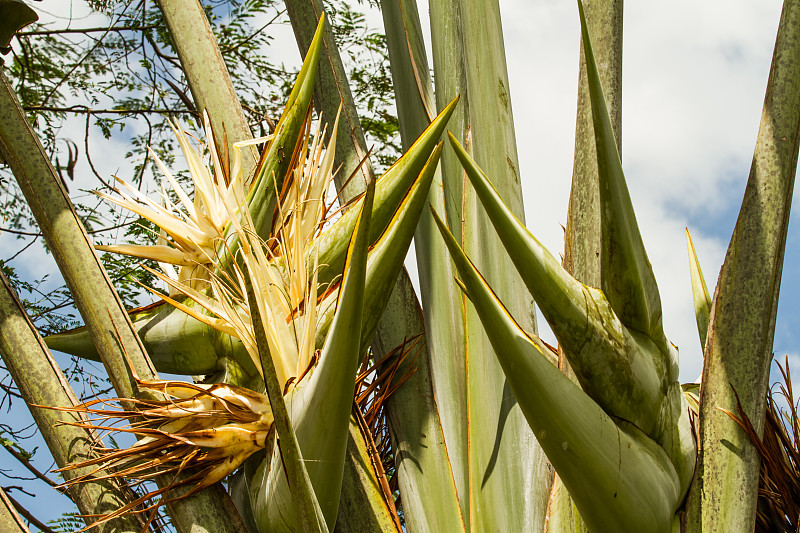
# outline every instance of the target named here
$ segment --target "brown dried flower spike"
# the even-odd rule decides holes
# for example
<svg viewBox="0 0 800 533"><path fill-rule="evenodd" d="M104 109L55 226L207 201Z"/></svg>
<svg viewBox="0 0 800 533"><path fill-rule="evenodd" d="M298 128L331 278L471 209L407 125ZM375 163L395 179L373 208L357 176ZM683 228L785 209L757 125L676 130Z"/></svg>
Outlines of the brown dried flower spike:
<svg viewBox="0 0 800 533"><path fill-rule="evenodd" d="M62 468L58 472L95 466L91 472L64 482L63 489L84 481L117 478L143 482L162 476L172 476L164 486L99 519L96 525L128 512L155 511L159 506L202 490L229 475L250 455L263 448L274 419L266 396L243 388L224 384L202 385L176 381L137 381L140 388L163 394L167 400L133 399L99 399L71 408L59 408L63 411L78 411L94 417L82 422L63 422L92 430L135 433L140 439L128 449L106 448L99 442L94 446L95 458ZM93 407L99 404L109 405L113 402L130 405L130 410L120 408L104 409ZM165 493L190 486L188 492L167 498ZM111 469L111 475L94 476L101 469ZM117 427L113 424L128 419L136 421ZM153 504L147 501L157 496L164 496Z"/></svg>

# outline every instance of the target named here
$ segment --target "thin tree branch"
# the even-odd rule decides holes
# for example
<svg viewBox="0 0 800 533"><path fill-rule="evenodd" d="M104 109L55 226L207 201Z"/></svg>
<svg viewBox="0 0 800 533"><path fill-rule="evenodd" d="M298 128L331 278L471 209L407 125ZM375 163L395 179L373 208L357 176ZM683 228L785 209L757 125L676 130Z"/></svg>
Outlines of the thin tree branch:
<svg viewBox="0 0 800 533"><path fill-rule="evenodd" d="M6 443L2 443L3 447L35 476L52 487L56 487L58 484L42 473L31 464L31 462L12 446Z"/></svg>
<svg viewBox="0 0 800 533"><path fill-rule="evenodd" d="M30 497L34 497L36 495L24 489L20 486L15 485L11 485L7 486L0 487L7 495L10 490L16 490ZM25 478L18 476L10 476L6 474L6 477L13 479L26 480L30 480L30 478Z"/></svg>
<svg viewBox="0 0 800 533"><path fill-rule="evenodd" d="M174 91L181 101L192 113L197 114L197 111L192 101L183 90L174 83L167 78L163 78L165 83Z"/></svg>
<svg viewBox="0 0 800 533"><path fill-rule="evenodd" d="M39 520L24 507L15 499L7 493L5 495L11 502L19 514L44 533L57 533L53 530Z"/></svg>
<svg viewBox="0 0 800 533"><path fill-rule="evenodd" d="M145 26L131 26L109 27L81 28L72 28L53 30L35 30L23 32L18 32L16 35L20 37L27 36L37 36L63 34L84 34L100 32L109 32L114 31L118 32L125 31L143 31L157 28L155 25L147 25Z"/></svg>
<svg viewBox="0 0 800 533"><path fill-rule="evenodd" d="M91 158L89 144L89 136L91 115L87 114L86 116L84 138L84 145L87 163L89 164L90 169L97 179L107 188L112 190L115 188L101 176L97 170Z"/></svg>
<svg viewBox="0 0 800 533"><path fill-rule="evenodd" d="M256 31L244 39L240 41L235 44L220 50L223 55L228 52L236 49L245 44L254 38L275 22L277 19L286 13L285 9L276 13L276 15L269 21Z"/></svg>
<svg viewBox="0 0 800 533"><path fill-rule="evenodd" d="M7 263L12 261L21 254L29 248L32 244L38 240L38 237L34 237L33 239L22 248L9 258L3 262Z"/></svg>
<svg viewBox="0 0 800 533"><path fill-rule="evenodd" d="M0 232L4 232L22 236L40 237L43 235L39 232L28 232L24 231L5 228L0 228ZM92 230L87 231L87 234L95 234L113 230L128 226L133 222L127 222L103 228Z"/></svg>
<svg viewBox="0 0 800 533"><path fill-rule="evenodd" d="M20 399L23 399L22 395L10 386L4 383L0 383L0 389L7 395L16 397ZM3 401L0 401L0 408L2 408Z"/></svg>
<svg viewBox="0 0 800 533"><path fill-rule="evenodd" d="M95 115L100 114L136 115L157 114L162 114L166 115L183 114L197 115L197 111L187 110L153 109L132 109L128 110L120 109L92 109L85 106L77 105L68 107L42 106L23 106L24 111L45 112L58 112Z"/></svg>
<svg viewBox="0 0 800 533"><path fill-rule="evenodd" d="M76 62L54 87L46 94L43 100L43 103L47 103L50 99L58 90L65 81L74 73L76 69L86 61L96 49L111 30L109 29L104 30L104 33L78 62ZM121 19L127 9L127 7L122 10L122 11L117 18L117 22Z"/></svg>
<svg viewBox="0 0 800 533"><path fill-rule="evenodd" d="M144 34L144 36L153 49L156 55L165 61L171 64L179 69L183 69L177 56L170 56L161 51L159 46L158 46L153 38L148 34Z"/></svg>

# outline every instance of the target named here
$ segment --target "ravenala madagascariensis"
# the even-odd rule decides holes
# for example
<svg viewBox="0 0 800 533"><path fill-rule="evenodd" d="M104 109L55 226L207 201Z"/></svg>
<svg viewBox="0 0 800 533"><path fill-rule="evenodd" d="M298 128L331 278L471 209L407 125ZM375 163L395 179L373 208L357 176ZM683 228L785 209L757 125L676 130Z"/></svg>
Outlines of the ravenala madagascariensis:
<svg viewBox="0 0 800 533"><path fill-rule="evenodd" d="M736 411L735 390L756 430L761 428L785 236L797 156L800 103L800 1L785 0L756 151L741 213L713 300L697 268L693 270L698 325L707 360L701 386L681 387L677 353L663 328L658 287L640 235L619 157L619 85L621 1L578 2L583 45L578 136L572 205L582 205L586 212L571 212L567 235L569 273L525 227L497 2L432 0L433 82L414 1L381 1L405 155L380 178L373 178L333 34L318 2L289 1L286 8L306 59L273 135L253 140L248 132L229 132L238 139L229 153L215 124L234 122L216 113L203 83L228 83L190 75L198 107L207 109L205 147L199 150L175 127L195 188L184 191L163 163L154 159L165 177L159 201L141 194L124 182L118 194L104 197L154 222L161 229L157 246L107 245L104 250L154 259L162 265L156 273L170 288L162 303L131 311L132 324L156 370L203 377L196 385L140 378L137 385L161 396L134 400L112 415L132 419L130 429L141 437L129 451L104 450L90 463L130 477L187 473L179 485L201 489L232 473L230 490L247 527L253 531L346 530L471 531L752 531L758 482L758 457L745 432L720 410ZM387 431L350 423L357 369L365 354L375 376L412 375L400 384L376 379ZM90 327L49 337L48 346L87 358L104 358ZM379 468L349 468L360 460L348 443L361 440L388 453L396 468L391 488ZM324 196L334 175L342 192L350 176L363 194L341 199L343 211L332 217ZM419 266L421 308L401 268L413 235ZM534 299L560 343L555 349L538 338L532 316ZM382 356L412 337L421 339L421 352L400 362ZM174 10L162 0L178 49L190 50ZM581 249L598 250L592 276L574 268ZM312 136L312 100L322 119ZM13 143L4 141L3 156L14 162ZM253 176L244 174L245 161L258 160ZM398 494L404 523L392 511Z"/></svg>

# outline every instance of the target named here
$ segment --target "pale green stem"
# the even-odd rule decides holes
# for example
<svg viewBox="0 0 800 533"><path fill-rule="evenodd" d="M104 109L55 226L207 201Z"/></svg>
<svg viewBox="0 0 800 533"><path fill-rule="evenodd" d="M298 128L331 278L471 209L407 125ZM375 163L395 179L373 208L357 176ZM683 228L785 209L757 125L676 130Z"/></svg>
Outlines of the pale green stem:
<svg viewBox="0 0 800 533"><path fill-rule="evenodd" d="M442 289L424 287L427 275L421 275L423 297L431 296L424 302L423 311L431 329L450 329L452 333L431 335L430 365L436 401L466 530L470 529L470 511L468 445L467 363L462 296L453 289L450 279ZM435 95L438 108L457 95L462 98L448 125L448 130L461 139L466 138L470 107L464 64L465 49L461 42L462 37L460 3L456 0L430 2L429 20L431 29L432 59L435 75ZM441 161L443 212L457 240L461 243L464 174L461 165L452 150L444 150ZM443 259L431 255L430 262L437 261L452 273L453 268L448 255ZM430 267L422 264L428 257L419 253L418 265L424 269Z"/></svg>
<svg viewBox="0 0 800 533"><path fill-rule="evenodd" d="M756 450L743 430L720 409L736 412L735 390L739 396L744 412L759 433L763 429L776 314L800 136L800 0L784 0L753 161L740 212L719 278L707 337L700 403L700 453L694 482L688 500L688 531L752 531L755 517L760 461Z"/></svg>
<svg viewBox="0 0 800 533"><path fill-rule="evenodd" d="M416 358L417 374L388 401L394 443L404 450L398 457L399 483L402 493L409 496L403 500L409 531L457 531L466 528L453 474L453 462L467 455L452 438L446 445L440 417L463 422L466 417L466 405L462 379L456 381L461 394L439 394L433 402L433 370L431 358L435 357L442 364L461 369L447 371L445 376L463 376L464 358L464 336L460 292L454 282L454 274L448 253L437 233L429 210L424 209L414 238L423 310L416 304L410 284L399 280L391 300L407 299L415 305L387 309L386 320L395 326L393 333L387 326L381 340L389 350L417 332L425 332L424 347ZM403 149L407 149L428 124L436 108L416 2L412 0L382 0L382 8ZM440 211L446 210L441 165L434 175L428 202ZM464 116L460 101L453 116ZM438 381L440 391L446 388L443 381ZM452 115L448 127L453 125Z"/></svg>
<svg viewBox="0 0 800 533"><path fill-rule="evenodd" d="M344 204L364 191L368 182L374 176L369 160L364 163L343 191L342 187L367 154L367 145L341 58L333 36L328 17L323 34L323 48L318 69L318 80L315 90L315 104L317 111L332 121L341 103L343 107L339 132L337 136L335 169L341 167L335 178L340 204ZM320 17L324 11L322 0L288 0L285 2L301 55L305 55L310 45Z"/></svg>
<svg viewBox="0 0 800 533"><path fill-rule="evenodd" d="M460 104L449 124L449 129L458 139L465 140L467 133L471 106L467 84L464 53L466 49L461 43L462 38L461 17L461 2L457 0L437 0L430 3L430 20L432 47L432 60L435 76L435 93L437 107L440 108L457 95L461 96ZM446 150L443 155L442 167L443 177L443 191L446 219L457 240L461 242L462 232L463 187L464 181L460 163L451 151ZM466 406L465 396L460 402ZM466 429L462 430L466 441Z"/></svg>
<svg viewBox="0 0 800 533"><path fill-rule="evenodd" d="M233 161L233 143L250 139L252 135L234 88L227 68L209 24L206 14L198 0L158 0L157 3L164 17L198 111L207 110L218 143L222 142L223 132L227 134L227 147L220 147ZM242 163L245 176L249 176L257 162L253 157L243 157ZM247 156L250 152L245 152L242 156Z"/></svg>
<svg viewBox="0 0 800 533"><path fill-rule="evenodd" d="M466 531L460 509L439 413L434 396L428 351L431 345L423 335L410 344L410 352L397 369L396 376L403 376L413 371L413 375L388 398L386 406L407 531L429 533ZM391 296L381 326L385 329L375 336L372 347L385 354L412 339L406 332L424 332L422 308L417 307L411 314L401 303L413 297L413 288L407 277L400 277ZM392 323L392 329L385 326Z"/></svg>
<svg viewBox="0 0 800 533"><path fill-rule="evenodd" d="M465 419L455 423L466 427L466 476L458 476L458 460L453 461L460 497L467 497L468 512L464 512L470 530L530 531L542 529L552 477L544 455L520 411L514 408L515 399L473 306L468 303L464 307L464 321L466 354L464 379L467 411ZM466 113L463 124L455 123L456 133L488 173L516 216L524 221L519 168L499 7L497 1L475 0L448 1L437 0L430 3L436 89L446 92L455 84L462 93L462 104ZM535 315L532 297L513 267L471 186L465 184L459 197L455 196L464 180L462 169L445 159L443 177L448 220L454 224L453 230L494 289L526 331L535 331ZM445 426L445 438L458 433L459 427L450 430ZM438 402L440 381L438 371L434 375ZM438 354L433 354L432 365L439 365Z"/></svg>

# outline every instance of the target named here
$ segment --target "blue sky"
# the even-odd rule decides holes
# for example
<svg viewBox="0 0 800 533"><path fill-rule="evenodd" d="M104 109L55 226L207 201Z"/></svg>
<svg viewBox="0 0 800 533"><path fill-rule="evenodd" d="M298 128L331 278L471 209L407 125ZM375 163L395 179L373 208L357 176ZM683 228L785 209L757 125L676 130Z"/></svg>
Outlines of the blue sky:
<svg viewBox="0 0 800 533"><path fill-rule="evenodd" d="M667 334L680 349L682 381L692 381L701 373L702 357L693 313L684 230L690 228L710 291L714 286L737 215L751 161L781 4L779 0L710 0L700 3L684 0L663 3L627 3L625 14L623 80L623 163L643 237L660 286ZM572 166L579 41L577 10L574 0L502 0L501 7L528 227L556 254L563 250L563 235ZM790 225L774 348L780 361L787 354L800 376L798 281L800 270L800 233L794 216ZM286 46L270 49L288 64L299 64L300 58L288 27L276 38ZM34 276L55 269L51 261L36 254L22 256L16 266ZM125 176L124 159L111 157L99 163L106 173ZM55 518L63 509L63 502L40 498L37 507L46 501ZM57 0L47 0L33 6L50 11L59 8ZM124 139L106 153L124 153ZM16 242L0 236L0 247L17 246ZM419 2L424 25L427 14L427 2ZM0 465L5 468L10 460L0 450ZM370 15L375 26L382 24L379 13ZM23 419L24 410L13 415ZM38 466L48 468L46 460Z"/></svg>

